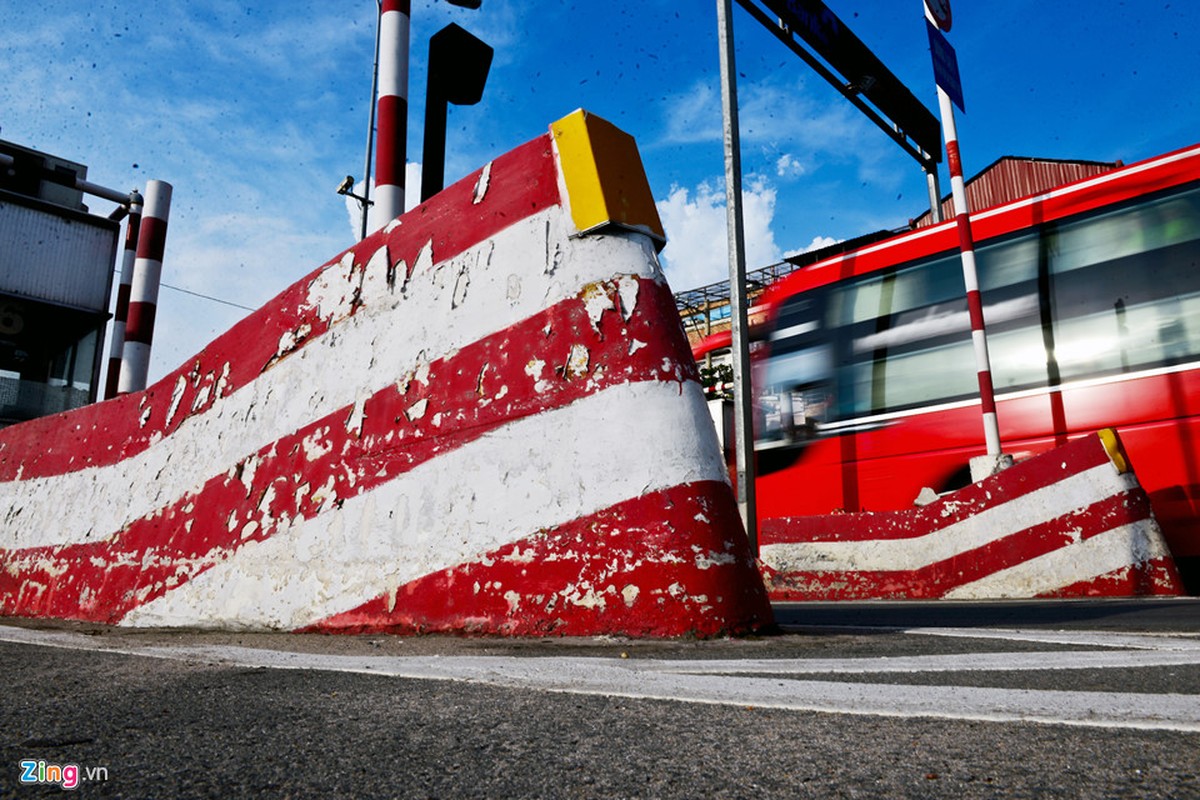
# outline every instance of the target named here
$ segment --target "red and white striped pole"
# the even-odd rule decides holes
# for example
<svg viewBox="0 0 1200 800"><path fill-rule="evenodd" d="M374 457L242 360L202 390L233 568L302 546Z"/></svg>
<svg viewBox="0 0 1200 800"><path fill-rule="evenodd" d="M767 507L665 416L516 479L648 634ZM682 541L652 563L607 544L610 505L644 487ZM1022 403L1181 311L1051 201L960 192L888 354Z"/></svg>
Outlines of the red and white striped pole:
<svg viewBox="0 0 1200 800"><path fill-rule="evenodd" d="M381 228L404 211L407 124L410 17L410 0L383 0L379 25L380 39L377 112L376 168L374 204L371 208L373 231Z"/></svg>
<svg viewBox="0 0 1200 800"><path fill-rule="evenodd" d="M142 195L136 191L132 191L128 201L129 209L118 290L110 346L110 351L105 388L105 400L117 396L119 379L125 341L125 334L138 236L142 212Z"/></svg>
<svg viewBox="0 0 1200 800"><path fill-rule="evenodd" d="M958 142L950 100L944 91L938 88L939 102L942 114L956 223L959 235L963 274L967 293L969 316L977 370L987 454L994 456L1001 455L1001 446L983 309L977 274L973 237L966 197Z"/></svg>
<svg viewBox="0 0 1200 800"><path fill-rule="evenodd" d="M937 91L947 154L956 224L959 236L963 274L966 288L971 331L974 349L987 453L998 464L1002 453L982 302L977 273L972 230L966 196L957 132L951 98L939 84ZM926 1L925 9L926 17L931 24L938 24ZM948 14L948 0L936 4Z"/></svg>
<svg viewBox="0 0 1200 800"><path fill-rule="evenodd" d="M118 387L118 394L140 391L146 387L150 354L172 191L172 186L164 181L150 180L146 187L144 207L139 230L130 291L130 298Z"/></svg>

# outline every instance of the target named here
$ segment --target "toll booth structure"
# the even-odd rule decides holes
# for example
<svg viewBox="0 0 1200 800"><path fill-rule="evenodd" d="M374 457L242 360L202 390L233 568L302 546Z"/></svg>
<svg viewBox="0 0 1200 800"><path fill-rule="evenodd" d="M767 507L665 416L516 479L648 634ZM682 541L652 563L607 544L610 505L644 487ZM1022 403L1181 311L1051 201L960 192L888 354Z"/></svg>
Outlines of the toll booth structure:
<svg viewBox="0 0 1200 800"><path fill-rule="evenodd" d="M91 214L76 183L86 178L86 166L0 140L0 427L86 405L97 400L102 380L102 351L120 225L116 220Z"/></svg>

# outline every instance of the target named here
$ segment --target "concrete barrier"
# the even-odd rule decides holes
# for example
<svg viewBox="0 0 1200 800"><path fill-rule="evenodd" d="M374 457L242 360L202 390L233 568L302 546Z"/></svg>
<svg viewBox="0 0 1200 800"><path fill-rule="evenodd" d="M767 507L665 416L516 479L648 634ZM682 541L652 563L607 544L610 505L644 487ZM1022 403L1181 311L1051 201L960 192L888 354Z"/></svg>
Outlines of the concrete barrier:
<svg viewBox="0 0 1200 800"><path fill-rule="evenodd" d="M662 636L740 633L770 622L770 609L743 531L673 299L656 262L662 231L633 140L604 121L578 111L315 270L148 390L0 432L0 614L77 619L125 625L363 631Z"/></svg>
<svg viewBox="0 0 1200 800"><path fill-rule="evenodd" d="M1182 584L1147 498L1126 461L1114 432L1107 430L1074 441L923 506L907 510L768 519L760 523L761 561L768 590L773 600L954 599L1167 595L1183 594Z"/></svg>

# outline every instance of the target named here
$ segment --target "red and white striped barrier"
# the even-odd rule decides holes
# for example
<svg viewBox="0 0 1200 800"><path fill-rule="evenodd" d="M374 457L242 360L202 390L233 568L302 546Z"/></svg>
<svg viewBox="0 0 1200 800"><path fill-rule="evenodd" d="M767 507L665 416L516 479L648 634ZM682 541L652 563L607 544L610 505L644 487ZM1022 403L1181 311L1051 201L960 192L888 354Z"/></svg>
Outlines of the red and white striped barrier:
<svg viewBox="0 0 1200 800"><path fill-rule="evenodd" d="M1182 584L1145 494L1125 460L1113 431L1107 430L1074 441L944 497L924 507L888 512L870 512L763 520L760 529L760 558L768 590L774 600L965 599L1158 595L1183 594Z"/></svg>
<svg viewBox="0 0 1200 800"><path fill-rule="evenodd" d="M105 399L111 399L117 395L119 379L125 340L125 334L139 230L142 213L141 194L132 192L129 199L129 209L115 309L110 344L110 352L105 389Z"/></svg>
<svg viewBox="0 0 1200 800"><path fill-rule="evenodd" d="M746 631L771 621L766 595L743 531L692 358L655 253L662 232L632 139L601 120L576 111L543 136L498 159L310 274L147 391L0 431L0 614L144 625L324 630L447 631L517 634L666 636Z"/></svg>
<svg viewBox="0 0 1200 800"><path fill-rule="evenodd" d="M172 186L164 181L152 180L147 183L142 217L139 228L129 301L128 316L124 330L124 345L117 392L121 394L143 390L146 386L161 275L172 190Z"/></svg>

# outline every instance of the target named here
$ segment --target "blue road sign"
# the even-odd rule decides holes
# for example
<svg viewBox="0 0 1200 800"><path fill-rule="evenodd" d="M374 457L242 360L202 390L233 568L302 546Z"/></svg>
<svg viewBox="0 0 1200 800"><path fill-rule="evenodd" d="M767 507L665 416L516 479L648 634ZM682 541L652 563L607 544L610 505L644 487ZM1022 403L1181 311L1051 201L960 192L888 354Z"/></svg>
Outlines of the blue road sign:
<svg viewBox="0 0 1200 800"><path fill-rule="evenodd" d="M960 110L965 113L961 82L957 62L956 53L943 34L932 24L927 21L927 28L936 83Z"/></svg>

